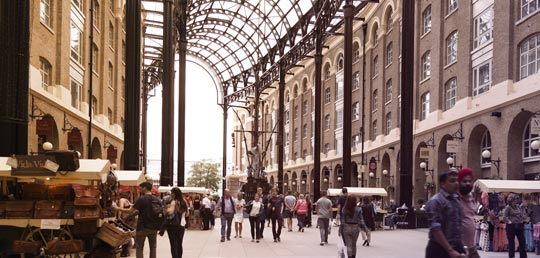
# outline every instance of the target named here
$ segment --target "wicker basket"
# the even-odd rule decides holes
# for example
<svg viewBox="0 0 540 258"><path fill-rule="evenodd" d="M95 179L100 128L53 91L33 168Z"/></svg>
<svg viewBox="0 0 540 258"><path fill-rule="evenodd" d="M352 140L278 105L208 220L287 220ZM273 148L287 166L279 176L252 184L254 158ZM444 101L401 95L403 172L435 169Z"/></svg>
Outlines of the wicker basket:
<svg viewBox="0 0 540 258"><path fill-rule="evenodd" d="M117 247L127 243L132 236L134 231L130 228L126 228L123 224L122 227L118 226L115 221L108 223L104 223L98 232L95 237L101 240L113 247Z"/></svg>

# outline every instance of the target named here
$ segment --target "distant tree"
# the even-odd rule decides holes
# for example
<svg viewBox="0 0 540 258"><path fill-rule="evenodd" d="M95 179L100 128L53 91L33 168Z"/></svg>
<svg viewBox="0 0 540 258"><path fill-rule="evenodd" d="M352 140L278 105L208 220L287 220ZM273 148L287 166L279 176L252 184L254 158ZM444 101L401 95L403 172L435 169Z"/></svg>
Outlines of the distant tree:
<svg viewBox="0 0 540 258"><path fill-rule="evenodd" d="M192 172L191 177L187 178L187 186L200 187L204 187L211 190L212 192L216 192L218 190L220 181L221 179L218 173L218 163L211 163L206 160L195 162L191 167Z"/></svg>

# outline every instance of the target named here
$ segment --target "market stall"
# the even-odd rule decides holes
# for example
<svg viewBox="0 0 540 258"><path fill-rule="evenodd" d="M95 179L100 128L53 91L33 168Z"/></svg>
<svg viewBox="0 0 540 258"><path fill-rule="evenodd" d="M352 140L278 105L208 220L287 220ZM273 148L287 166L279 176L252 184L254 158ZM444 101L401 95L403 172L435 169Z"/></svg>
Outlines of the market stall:
<svg viewBox="0 0 540 258"><path fill-rule="evenodd" d="M357 187L346 187L349 195L358 196L386 196L388 195L385 189L383 188L377 188ZM342 189L330 188L326 191L328 192L328 196L339 196L341 193Z"/></svg>
<svg viewBox="0 0 540 258"><path fill-rule="evenodd" d="M475 181L474 190L478 195L483 208L488 210L496 216L479 216L477 226L477 244L483 251L507 251L508 247L508 241L505 230L506 226L504 221L502 221L502 211L506 205L506 199L510 193L521 194L522 205L522 209L526 209L531 222L524 225L524 231L526 242L526 251L531 252L535 251L540 255L540 242L537 240L533 240L533 229L540 230L540 181L522 180L489 180L481 179ZM490 226L494 232L490 238L489 230Z"/></svg>

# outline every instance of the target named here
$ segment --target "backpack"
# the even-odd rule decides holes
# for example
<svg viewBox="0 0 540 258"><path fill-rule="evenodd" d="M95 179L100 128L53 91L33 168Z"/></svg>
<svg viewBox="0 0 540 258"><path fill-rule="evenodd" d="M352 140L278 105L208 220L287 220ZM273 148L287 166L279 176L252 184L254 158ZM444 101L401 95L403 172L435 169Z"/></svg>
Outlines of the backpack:
<svg viewBox="0 0 540 258"><path fill-rule="evenodd" d="M162 227L165 217L164 208L161 200L155 196L151 195L150 201L151 205L150 209L148 209L148 213L145 221L144 227L150 229L156 230L160 230Z"/></svg>

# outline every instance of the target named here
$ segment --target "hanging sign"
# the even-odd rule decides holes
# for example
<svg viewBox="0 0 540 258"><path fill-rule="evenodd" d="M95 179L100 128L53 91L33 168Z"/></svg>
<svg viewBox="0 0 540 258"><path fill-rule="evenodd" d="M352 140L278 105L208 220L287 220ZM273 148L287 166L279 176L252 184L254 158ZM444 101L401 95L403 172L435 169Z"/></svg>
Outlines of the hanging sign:
<svg viewBox="0 0 540 258"><path fill-rule="evenodd" d="M430 149L426 147L421 147L420 150L420 159L429 159L430 153Z"/></svg>
<svg viewBox="0 0 540 258"><path fill-rule="evenodd" d="M458 151L459 142L458 141L450 140L446 142L448 143L447 144L446 148L447 148L446 152L449 153L457 153Z"/></svg>
<svg viewBox="0 0 540 258"><path fill-rule="evenodd" d="M370 161L369 164L369 170L371 171L375 171L377 168L377 162L375 161Z"/></svg>
<svg viewBox="0 0 540 258"><path fill-rule="evenodd" d="M110 145L107 149L107 159L109 160L118 158L117 157L117 149L112 145Z"/></svg>
<svg viewBox="0 0 540 258"><path fill-rule="evenodd" d="M74 128L69 132L67 134L67 139L68 145L78 146L82 145L82 138L80 130L76 128Z"/></svg>
<svg viewBox="0 0 540 258"><path fill-rule="evenodd" d="M12 166L12 176L56 176L57 165L54 161L54 157L42 155L36 155L38 156L30 155L16 155L17 164L16 168Z"/></svg>
<svg viewBox="0 0 540 258"><path fill-rule="evenodd" d="M54 121L52 117L48 116L43 117L43 118L36 121L36 133L37 135L41 135L52 136L53 129L53 125Z"/></svg>
<svg viewBox="0 0 540 258"><path fill-rule="evenodd" d="M531 120L531 134L540 134L540 117L533 117Z"/></svg>

